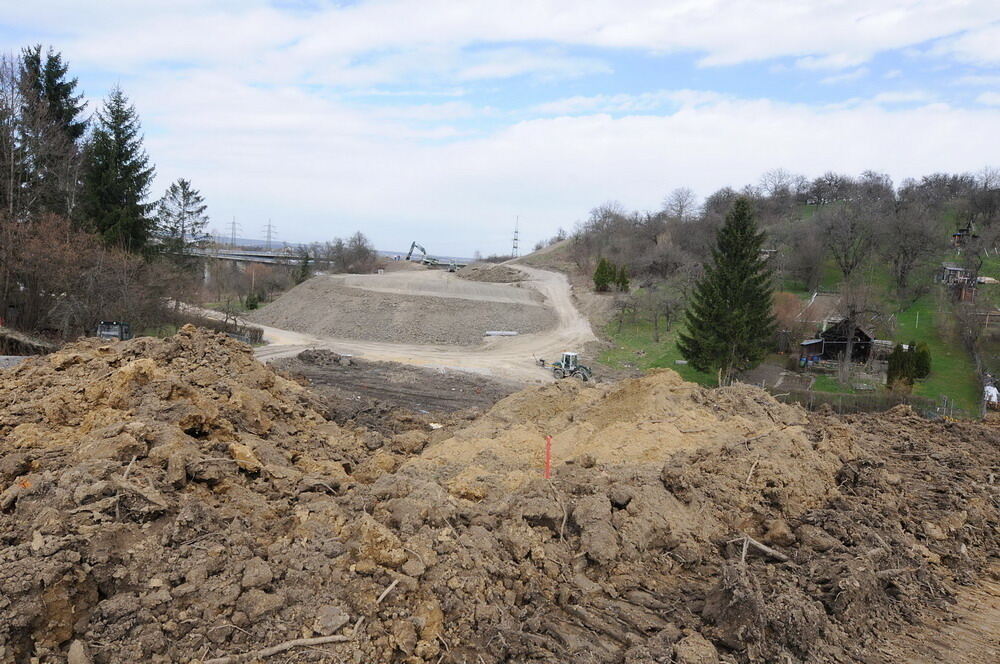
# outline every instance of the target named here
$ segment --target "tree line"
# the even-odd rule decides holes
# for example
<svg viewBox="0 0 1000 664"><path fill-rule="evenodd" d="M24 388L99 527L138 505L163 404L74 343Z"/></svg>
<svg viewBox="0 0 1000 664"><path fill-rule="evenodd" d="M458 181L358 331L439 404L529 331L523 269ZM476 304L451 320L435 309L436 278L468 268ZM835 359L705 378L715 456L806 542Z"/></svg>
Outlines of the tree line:
<svg viewBox="0 0 1000 664"><path fill-rule="evenodd" d="M162 320L164 304L192 288L196 271L185 257L190 247L204 239L208 218L203 197L187 179L172 183L161 199L150 202L150 190L155 170L144 148L140 117L123 90L116 85L90 116L76 77L69 76L69 66L58 52L35 45L15 54L0 54L0 320L26 330L45 330L65 338L89 331L101 318L129 320L138 328Z"/></svg>
<svg viewBox="0 0 1000 664"><path fill-rule="evenodd" d="M895 185L889 176L868 170L855 177L831 172L811 180L780 170L768 171L757 183L738 190L727 187L710 194L700 205L692 190L680 187L667 196L657 211L631 212L614 202L597 206L569 237L568 253L580 271L593 271L596 290L608 290L605 264L625 267L639 289L634 295L616 294L614 308L619 327L626 318L642 317L651 323L654 340L659 341L660 324L669 325L688 312L679 345L683 353L698 369L722 369L722 379L756 364L780 333L794 341L805 331L797 317L803 307L799 298L783 289L815 291L824 283L838 291L840 314L852 324L884 324L887 296L900 303L927 292L936 263L952 243L968 275L978 276L986 249L995 249L1000 231L1000 171L987 168L975 174L932 174ZM892 278L884 293L866 278L877 261ZM910 371L908 361L893 360L893 376L920 377L921 371ZM730 238L747 218L752 221L737 244ZM741 334L724 334L726 327L743 325ZM759 252L740 256L736 244ZM755 283L753 295L739 290ZM742 323L732 312L741 305ZM751 332L753 336L744 348L742 339ZM725 347L732 359L721 360ZM753 310L754 302L767 304ZM832 268L837 276L823 272Z"/></svg>

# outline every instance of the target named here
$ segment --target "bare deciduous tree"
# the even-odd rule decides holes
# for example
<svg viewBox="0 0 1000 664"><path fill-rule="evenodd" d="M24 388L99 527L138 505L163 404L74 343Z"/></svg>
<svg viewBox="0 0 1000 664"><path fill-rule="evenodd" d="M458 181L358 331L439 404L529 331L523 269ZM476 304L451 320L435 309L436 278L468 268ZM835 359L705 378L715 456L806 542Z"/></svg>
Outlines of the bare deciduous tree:
<svg viewBox="0 0 1000 664"><path fill-rule="evenodd" d="M849 281L859 267L867 261L875 248L876 232L874 208L865 201L855 200L825 207L816 214L816 219L824 245L834 259L845 280Z"/></svg>
<svg viewBox="0 0 1000 664"><path fill-rule="evenodd" d="M923 203L903 204L895 212L882 221L880 228L880 239L881 251L891 270L897 290L901 293L908 288L911 275L926 260L939 253L944 246L944 235L929 209Z"/></svg>
<svg viewBox="0 0 1000 664"><path fill-rule="evenodd" d="M682 221L688 221L697 213L697 197L692 189L685 187L680 187L673 190L663 201L663 211L673 218Z"/></svg>

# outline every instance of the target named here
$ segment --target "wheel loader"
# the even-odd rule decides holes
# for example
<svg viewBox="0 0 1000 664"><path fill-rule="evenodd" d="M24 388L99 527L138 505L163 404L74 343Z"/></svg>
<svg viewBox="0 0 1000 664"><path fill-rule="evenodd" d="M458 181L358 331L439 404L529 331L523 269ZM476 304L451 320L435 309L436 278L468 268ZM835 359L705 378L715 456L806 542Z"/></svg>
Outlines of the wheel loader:
<svg viewBox="0 0 1000 664"><path fill-rule="evenodd" d="M591 379L592 373L590 368L579 363L578 353L572 352L563 352L560 360L556 362L548 363L543 359L537 359L539 365L546 368L551 368L554 376L557 380L568 377L574 377L585 382Z"/></svg>

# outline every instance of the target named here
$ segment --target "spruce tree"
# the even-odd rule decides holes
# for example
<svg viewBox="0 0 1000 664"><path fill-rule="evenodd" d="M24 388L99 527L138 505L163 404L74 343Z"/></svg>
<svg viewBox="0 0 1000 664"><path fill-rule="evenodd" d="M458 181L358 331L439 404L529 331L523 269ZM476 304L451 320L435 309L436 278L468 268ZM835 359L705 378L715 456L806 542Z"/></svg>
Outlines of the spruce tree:
<svg viewBox="0 0 1000 664"><path fill-rule="evenodd" d="M44 114L63 131L70 140L74 142L81 138L86 128L86 122L79 118L87 103L83 102L83 95L75 93L78 82L76 78L68 78L68 65L63 62L61 54L49 48L43 60L41 44L23 49L21 59L21 71L20 75L24 100L28 113L38 114L40 105L44 110Z"/></svg>
<svg viewBox="0 0 1000 664"><path fill-rule="evenodd" d="M92 138L88 147L83 196L83 209L85 217L106 243L137 252L145 249L153 224L150 213L153 206L146 202L154 170L143 147L140 122L136 111L120 88L115 87L97 114Z"/></svg>
<svg viewBox="0 0 1000 664"><path fill-rule="evenodd" d="M593 277L596 292L606 292L615 279L614 269L610 262L602 257L599 261Z"/></svg>
<svg viewBox="0 0 1000 664"><path fill-rule="evenodd" d="M205 213L207 207L199 191L193 188L188 180L181 178L169 186L163 198L159 201L156 222L156 232L161 241L164 251L177 256L187 254L192 246L206 238L206 228L210 220Z"/></svg>
<svg viewBox="0 0 1000 664"><path fill-rule="evenodd" d="M765 235L757 229L750 201L742 196L734 204L717 236L710 263L695 289L686 313L686 330L679 335L678 346L685 359L698 370L718 373L720 384L728 384L736 374L759 365L772 343L775 325L772 309L771 273L761 252Z"/></svg>
<svg viewBox="0 0 1000 664"><path fill-rule="evenodd" d="M77 94L77 78L68 78L68 67L63 61L61 55L50 48L44 55L40 45L22 50L19 62L18 80L21 102L18 131L24 157L23 164L24 192L30 213L49 212L68 216L73 214L79 188L80 141L87 123L80 117L86 105L81 94Z"/></svg>

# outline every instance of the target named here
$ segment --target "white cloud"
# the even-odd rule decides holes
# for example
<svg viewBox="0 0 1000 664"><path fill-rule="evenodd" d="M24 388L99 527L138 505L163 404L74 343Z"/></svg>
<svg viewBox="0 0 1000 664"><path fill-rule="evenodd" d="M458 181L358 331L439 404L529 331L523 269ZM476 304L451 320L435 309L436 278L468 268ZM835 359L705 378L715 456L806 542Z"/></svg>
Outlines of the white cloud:
<svg viewBox="0 0 1000 664"><path fill-rule="evenodd" d="M869 71L867 67L861 67L851 71L839 74L828 76L819 81L823 84L831 84L844 83L857 80L867 75Z"/></svg>
<svg viewBox="0 0 1000 664"><path fill-rule="evenodd" d="M484 44L547 44L699 54L701 65L714 66L784 57L796 58L800 67L827 69L855 68L879 52L915 46L930 40L947 38L940 51L971 62L1000 62L999 4L992 0L916 3L909 0L839 0L821 3L795 3L784 0L684 0L668 3L657 0L567 0L494 2L490 0L373 0L345 6L319 6L315 11L279 11L262 0L181 0L168 3L137 3L126 0L81 3L74 0L37 0L4 7L5 20L36 40L54 37L80 63L113 66L119 71L161 61L244 68L244 77L286 81L300 78L355 83L362 77L345 74L354 68L377 81L388 74L405 77L409 70L393 60L395 54L419 53L419 59L451 71L464 48ZM483 75L510 76L511 69L482 69ZM552 64L542 59L538 63L544 69Z"/></svg>
<svg viewBox="0 0 1000 664"><path fill-rule="evenodd" d="M1000 87L1000 75L982 75L975 74L971 75L965 75L958 78L952 83L956 85L977 86L995 86Z"/></svg>
<svg viewBox="0 0 1000 664"><path fill-rule="evenodd" d="M1000 92L989 91L981 93L975 100L981 104L993 106L1000 106Z"/></svg>
<svg viewBox="0 0 1000 664"><path fill-rule="evenodd" d="M934 53L950 55L961 61L979 65L991 66L1000 64L1000 24L994 23L981 28L970 30L956 37L944 40L934 48Z"/></svg>
<svg viewBox="0 0 1000 664"><path fill-rule="evenodd" d="M526 244L572 224L602 200L617 199L634 208L653 208L674 187L687 185L703 196L723 185L741 186L775 165L812 177L831 169L855 174L868 168L889 173L897 180L930 172L976 170L1000 153L999 112L995 108L957 109L945 105L899 106L897 102L923 100L921 94L891 95L844 107L825 107L732 97L695 91L660 91L651 97L670 100L667 111L614 117L605 113L526 120L472 136L457 133L432 142L406 122L383 118L333 99L317 99L294 89L271 90L204 79L153 82L133 94L142 114L156 113L157 133L146 140L159 169L158 189L179 176L189 177L205 192L217 220L235 215L245 228L256 229L272 216L285 240L321 239L364 229L380 248L395 249L417 232L432 251L458 255L505 249L513 215L520 214ZM612 97L575 105L628 107L643 101Z"/></svg>
<svg viewBox="0 0 1000 664"><path fill-rule="evenodd" d="M647 113L669 106L692 101L684 96L685 91L662 91L632 94L577 96L557 100L537 105L532 110L543 115L572 115L588 113ZM713 93L712 98L718 96Z"/></svg>
<svg viewBox="0 0 1000 664"><path fill-rule="evenodd" d="M287 240L322 239L363 228L381 248L403 248L412 228L434 252L457 254L505 249L513 215L520 214L526 244L570 225L603 199L620 199L633 208L654 208L669 189L686 184L704 195L723 185L743 186L776 165L812 176L831 169L854 173L871 167L900 178L929 172L975 170L1000 153L999 114L990 91L971 109L949 108L924 91L886 92L837 104L807 105L737 97L704 90L654 90L632 94L580 94L519 111L498 111L480 100L504 97L503 82L520 77L542 90L553 80L611 75L618 51L694 54L703 68L766 60L776 66L814 70L828 82L865 76L869 58L886 51L921 47L936 39L931 55L985 65L998 62L992 37L1000 12L996 0L960 0L920 3L909 0L832 0L820 4L782 0L513 0L503 3L480 0L379 0L282 12L264 0L174 0L168 2L37 0L5 3L3 21L27 42L56 43L78 76L82 70L125 79L148 132L147 148L158 169L158 190L179 176L191 178L206 196L216 220L236 215L250 232L271 216ZM473 96L491 82L499 87L480 97Z"/></svg>
<svg viewBox="0 0 1000 664"><path fill-rule="evenodd" d="M874 96L871 101L877 104L899 104L929 102L934 100L935 96L927 91L919 90L913 90L909 91L894 91L879 93Z"/></svg>

